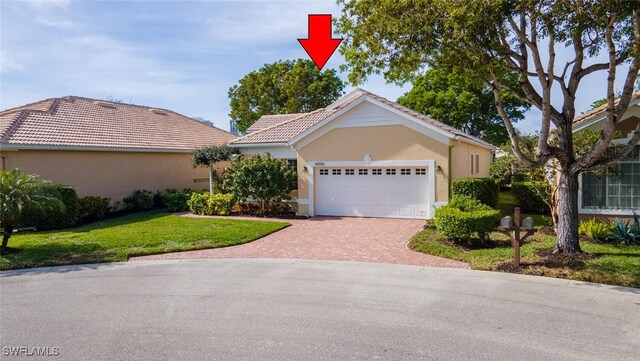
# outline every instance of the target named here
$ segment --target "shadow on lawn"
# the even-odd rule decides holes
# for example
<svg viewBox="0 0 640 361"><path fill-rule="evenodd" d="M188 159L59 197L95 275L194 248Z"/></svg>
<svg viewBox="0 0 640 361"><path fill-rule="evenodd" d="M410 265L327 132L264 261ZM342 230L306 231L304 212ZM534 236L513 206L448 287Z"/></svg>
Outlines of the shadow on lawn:
<svg viewBox="0 0 640 361"><path fill-rule="evenodd" d="M97 243L69 243L51 242L43 244L28 245L19 252L2 256L0 264L0 270L5 271L26 268L31 268L30 272L43 272L48 271L48 267L55 266L69 266L77 264L85 264L111 262L109 257L114 255L113 251L106 249L101 245ZM3 272L3 276L10 275L17 272ZM88 267L81 265L76 267Z"/></svg>

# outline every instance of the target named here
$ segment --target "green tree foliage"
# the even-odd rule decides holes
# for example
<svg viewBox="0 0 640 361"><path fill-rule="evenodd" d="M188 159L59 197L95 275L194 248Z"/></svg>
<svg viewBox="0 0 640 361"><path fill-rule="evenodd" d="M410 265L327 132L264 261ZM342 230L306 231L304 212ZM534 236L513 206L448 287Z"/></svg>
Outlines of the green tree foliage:
<svg viewBox="0 0 640 361"><path fill-rule="evenodd" d="M289 168L285 160L275 159L268 153L264 155L256 155L248 157L241 157L234 160L225 173L225 188L241 201L245 201L250 198L258 202L262 212L271 202L278 202L290 198L289 194L292 190L292 184L297 176L295 172Z"/></svg>
<svg viewBox="0 0 640 361"><path fill-rule="evenodd" d="M219 162L228 161L232 159L233 155L239 154L238 148L233 148L224 144L222 145L215 145L203 147L192 154L192 163L194 168L200 166L209 168L209 176L210 194L213 194L214 190L214 181L220 178L215 172L214 165Z"/></svg>
<svg viewBox="0 0 640 361"><path fill-rule="evenodd" d="M230 116L241 132L245 132L253 123L263 115L274 114L283 114L307 112L322 108L337 100L343 93L344 85L333 69L328 69L321 72L312 61L299 59L297 60L289 60L266 64L258 70L245 75L238 84L231 87L228 93L230 100L231 111Z"/></svg>
<svg viewBox="0 0 640 361"><path fill-rule="evenodd" d="M490 0L484 1L450 0L383 1L377 0L341 0L343 14L337 21L337 30L345 36L340 50L348 63L342 68L349 71L349 81L360 84L370 74L383 74L388 81L404 83L423 73L425 68L438 68L471 71L486 82L493 92L495 105L508 131L512 149L519 162L528 167L540 166L552 161L556 163L557 177L557 240L554 252L580 252L578 232L578 177L580 173L606 167L627 155L640 142L640 123L631 139L612 156L602 159L613 139L616 122L627 112L640 66L640 16L637 1L616 0L598 1L558 0ZM573 145L573 121L576 115L575 103L583 80L592 74L607 72L601 85L596 87L605 90L608 104L601 134L595 144L582 156L575 155ZM518 78L518 86L526 101L540 110L539 141L531 158L522 151L512 120L505 110L504 95L512 89L501 80L512 74ZM616 79L623 81L618 103L614 102ZM556 49L562 49L563 59L556 59ZM555 129L556 144L551 143L551 129Z"/></svg>
<svg viewBox="0 0 640 361"><path fill-rule="evenodd" d="M462 130L469 134L480 138L497 146L507 142L509 138L503 122L494 105L494 93L481 78L476 76L474 72L458 69L453 71L445 68L432 68L416 78L413 82L413 88L397 100L399 103L419 112L429 115L437 120ZM514 122L524 119L524 112L530 108L529 104L523 101L519 95L506 91L504 97L505 111ZM507 74L502 81L513 89L518 89L518 79L511 74Z"/></svg>
<svg viewBox="0 0 640 361"><path fill-rule="evenodd" d="M59 198L59 194L50 194L51 187L47 187L48 183L41 180L33 175L29 175L18 169L14 169L10 171L0 171L0 226L3 231L3 238L0 250L2 253L6 252L8 241L17 225L22 221L23 211L29 207L37 207L43 211L50 209L56 209L60 211L64 211L64 205Z"/></svg>

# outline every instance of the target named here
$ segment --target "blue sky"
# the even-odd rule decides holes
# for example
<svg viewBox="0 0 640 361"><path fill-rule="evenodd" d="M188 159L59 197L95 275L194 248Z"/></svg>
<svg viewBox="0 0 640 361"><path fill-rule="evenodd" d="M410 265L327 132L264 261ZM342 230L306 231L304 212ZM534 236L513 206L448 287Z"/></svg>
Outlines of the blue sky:
<svg viewBox="0 0 640 361"><path fill-rule="evenodd" d="M58 1L2 1L0 5L0 108L4 109L50 97L73 95L103 99L111 97L138 104L167 108L192 117L202 117L225 129L229 127L229 112L228 89L247 73L265 64L282 59L307 58L306 54L295 39L307 37L307 15L313 13L330 13L337 16L341 11L334 1L85 1L62 0ZM604 75L589 79L584 85L577 105L580 112L586 110L591 102L605 95ZM388 84L380 77L372 77L362 87L394 101L411 87ZM538 123L539 111L530 111L518 127L525 132L532 132ZM325 67L336 68L345 61L337 52Z"/></svg>

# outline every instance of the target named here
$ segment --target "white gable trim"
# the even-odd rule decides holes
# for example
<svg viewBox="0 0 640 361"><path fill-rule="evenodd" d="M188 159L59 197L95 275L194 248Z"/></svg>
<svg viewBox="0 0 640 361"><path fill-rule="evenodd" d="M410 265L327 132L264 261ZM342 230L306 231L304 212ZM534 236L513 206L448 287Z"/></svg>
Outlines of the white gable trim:
<svg viewBox="0 0 640 361"><path fill-rule="evenodd" d="M397 125L403 125L409 128L444 144L449 144L450 139L454 138L455 135L442 129L438 128L427 123L395 108L366 96L362 97L335 113L294 137L288 143L298 149L302 148L334 129L338 128L372 126ZM353 124L348 122L348 118L337 122L333 121L365 101L399 116L399 120L391 119L382 121L360 122Z"/></svg>
<svg viewBox="0 0 640 361"><path fill-rule="evenodd" d="M584 120L573 126L573 131L574 133L587 128L604 120L607 118L607 114L608 113L604 112L593 116L590 119ZM636 106L640 107L640 98L630 100L629 107ZM619 120L621 121L625 118L623 114L623 119ZM626 110L629 111L630 109Z"/></svg>

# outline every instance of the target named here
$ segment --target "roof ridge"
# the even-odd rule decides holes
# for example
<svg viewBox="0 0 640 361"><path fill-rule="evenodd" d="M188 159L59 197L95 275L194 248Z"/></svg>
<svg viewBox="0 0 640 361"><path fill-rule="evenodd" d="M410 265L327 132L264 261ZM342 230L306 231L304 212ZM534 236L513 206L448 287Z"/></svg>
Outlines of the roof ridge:
<svg viewBox="0 0 640 361"><path fill-rule="evenodd" d="M122 105L135 107L139 108L150 109L155 109L160 110L177 115L178 116L188 119L188 120L203 126L213 127L214 128L229 134L234 135L230 132L215 126L212 122L210 126L196 120L191 117L185 115L174 111L169 109L157 107L142 105L126 103L109 101L86 97L69 95L62 98L76 99L80 99L90 101L102 101L114 104L115 105Z"/></svg>
<svg viewBox="0 0 640 361"><path fill-rule="evenodd" d="M607 103L601 105L595 108L589 110L577 116L575 116L571 123L574 124L581 122L594 115L605 110L608 105L608 101ZM630 101L635 99L640 98L640 91L635 91L631 95ZM618 104L620 98L616 96L614 99L614 106Z"/></svg>
<svg viewBox="0 0 640 361"><path fill-rule="evenodd" d="M52 98L48 98L41 100L18 106L10 108L4 110L0 110L0 115L2 115L17 111L30 110L32 110L28 108L37 104L43 103L47 101L53 101L61 99L56 97L50 97ZM33 111L38 111L40 110L33 109Z"/></svg>
<svg viewBox="0 0 640 361"><path fill-rule="evenodd" d="M239 137L231 141L231 142L235 142L243 139L250 136L262 133L263 132L277 127L283 125L290 123L294 121L310 115L320 111L327 110L324 108L320 108L313 111L306 113L293 113L295 114L299 114L300 116L272 125L245 135L241 137Z"/></svg>

